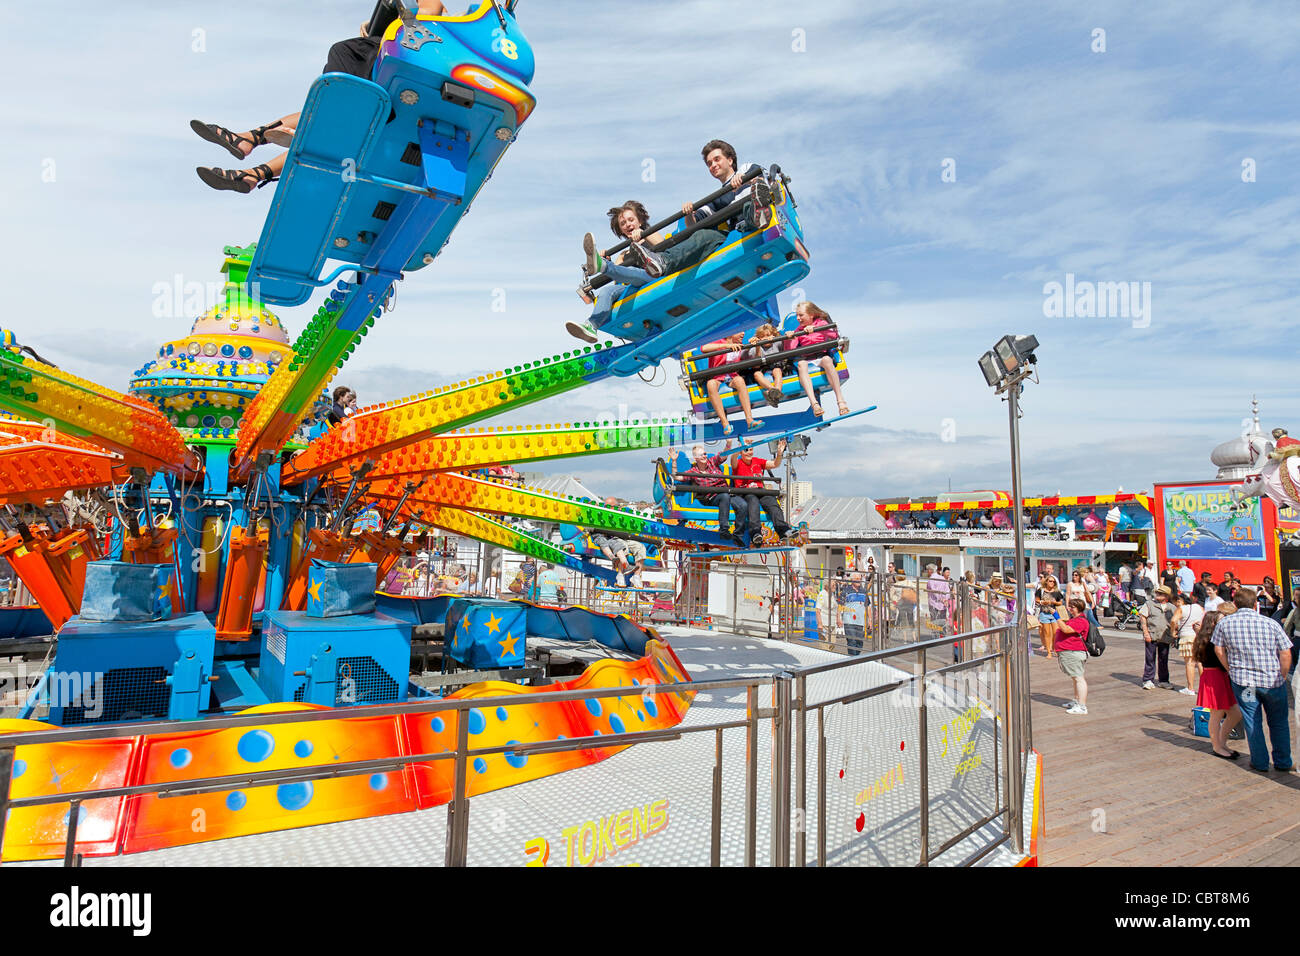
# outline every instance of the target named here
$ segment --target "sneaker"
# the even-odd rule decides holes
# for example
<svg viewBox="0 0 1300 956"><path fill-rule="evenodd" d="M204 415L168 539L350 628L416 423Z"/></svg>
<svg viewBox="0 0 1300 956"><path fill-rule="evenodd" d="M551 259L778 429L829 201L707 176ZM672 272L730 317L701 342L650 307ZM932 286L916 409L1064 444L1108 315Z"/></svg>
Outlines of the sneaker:
<svg viewBox="0 0 1300 956"><path fill-rule="evenodd" d="M1174 688L1171 682L1167 681L1162 681L1158 683L1159 687L1163 689L1173 690Z"/></svg>
<svg viewBox="0 0 1300 956"><path fill-rule="evenodd" d="M605 262L596 249L594 235L589 232L584 235L583 242L583 248L586 259L585 267L588 275L593 276L600 274L603 270Z"/></svg>
<svg viewBox="0 0 1300 956"><path fill-rule="evenodd" d="M1157 685L1153 681L1147 680L1142 685L1142 689L1146 690L1155 689Z"/></svg>
<svg viewBox="0 0 1300 956"><path fill-rule="evenodd" d="M1065 708L1070 709L1075 707L1079 705L1078 704L1077 700L1072 700L1061 705Z"/></svg>
<svg viewBox="0 0 1300 956"><path fill-rule="evenodd" d="M1076 704L1066 709L1066 713L1072 715L1087 715L1088 713L1086 706Z"/></svg>
<svg viewBox="0 0 1300 956"><path fill-rule="evenodd" d="M640 253L644 259L646 272L653 278L659 278L667 273L667 264L663 256L650 250L648 246L641 242L634 242L634 246Z"/></svg>
<svg viewBox="0 0 1300 956"><path fill-rule="evenodd" d="M617 572L615 582L617 587L626 587L626 580L625 576L622 571Z"/></svg>
<svg viewBox="0 0 1300 956"><path fill-rule="evenodd" d="M574 337L589 343L596 343L598 339L597 333L595 328L590 322L578 323L569 321L566 325L566 330Z"/></svg>
<svg viewBox="0 0 1300 956"><path fill-rule="evenodd" d="M1178 690L1181 695L1196 696L1196 692L1189 687L1185 687Z"/></svg>
<svg viewBox="0 0 1300 956"><path fill-rule="evenodd" d="M631 579L633 587L640 589L643 587L643 580L641 572L638 571L633 574Z"/></svg>

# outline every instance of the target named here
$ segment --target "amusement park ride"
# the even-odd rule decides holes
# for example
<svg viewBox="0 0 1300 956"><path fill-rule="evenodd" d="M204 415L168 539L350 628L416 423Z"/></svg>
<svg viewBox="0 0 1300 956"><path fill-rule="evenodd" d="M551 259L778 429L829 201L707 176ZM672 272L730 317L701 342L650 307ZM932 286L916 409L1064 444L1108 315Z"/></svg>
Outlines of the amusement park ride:
<svg viewBox="0 0 1300 956"><path fill-rule="evenodd" d="M225 247L222 300L135 373L125 395L45 363L6 330L0 355L0 461L0 549L59 635L50 675L97 675L76 699L63 699L46 680L18 719L0 720L0 734L90 724L120 725L122 736L79 743L20 746L8 774L15 799L78 786L122 786L325 761L325 748L268 731L204 730L203 720L215 714L322 709L336 716L313 723L375 755L434 753L457 742L456 720L366 717L364 706L432 694L409 680L411 628L428 620L448 621L446 654L466 666L520 667L530 636L570 636L638 654L598 661L579 677L535 690L683 682L690 677L659 635L618 616L487 599L374 597L396 561L415 550L410 532L434 528L519 552L613 583L614 569L512 527L510 519L530 519L646 540L662 558L675 549L732 549L713 509L701 507L661 469L655 483L663 517L552 494L483 476L488 467L718 440L724 424L690 419L502 427L484 425L495 416L612 376L630 376L714 338L782 322L774 297L809 274L809 257L787 178L776 166L759 174L772 195L763 229L732 234L708 259L623 296L609 326L626 342L567 351L363 410L333 428L312 420L323 392L391 301L394 283L432 263L533 110L534 55L515 18L515 1L485 0L466 16L430 17L405 13L388 27L370 80L331 72L312 84L261 234L255 245ZM448 800L447 761L412 764L398 789L356 777L203 795L208 827L197 834L175 803L143 793L83 805L75 838L82 854L114 854L431 806ZM604 732L622 725L579 707L532 704L522 713L468 731L501 744ZM5 861L60 856L68 829L67 810L55 804L0 813ZM605 758L615 748L526 758L504 754L477 771L469 792L484 792ZM756 443L831 423L805 410L762 417L740 437ZM681 721L690 696L666 694L657 706L633 707L645 729ZM320 289L324 299L295 341L269 307L305 304ZM163 736L131 736L131 721L165 718L191 721L194 727ZM518 683L485 680L451 696L491 696L523 691ZM689 355L684 380L699 419L710 414ZM661 248L726 220L727 209L700 224L680 226ZM843 339L834 352L836 375L848 379ZM379 513L378 526L357 527L362 513Z"/></svg>

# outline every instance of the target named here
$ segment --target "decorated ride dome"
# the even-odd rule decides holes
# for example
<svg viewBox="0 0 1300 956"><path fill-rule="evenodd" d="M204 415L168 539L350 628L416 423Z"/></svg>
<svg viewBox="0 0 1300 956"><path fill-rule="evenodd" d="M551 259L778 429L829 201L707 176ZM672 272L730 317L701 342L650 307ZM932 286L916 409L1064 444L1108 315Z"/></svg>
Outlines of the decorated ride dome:
<svg viewBox="0 0 1300 956"><path fill-rule="evenodd" d="M276 367L293 353L286 330L280 320L249 292L244 282L257 244L246 247L227 246L221 271L228 277L217 305L196 319L188 336L162 344L156 357L134 373L129 391L160 408L188 439L233 439L245 409Z"/></svg>

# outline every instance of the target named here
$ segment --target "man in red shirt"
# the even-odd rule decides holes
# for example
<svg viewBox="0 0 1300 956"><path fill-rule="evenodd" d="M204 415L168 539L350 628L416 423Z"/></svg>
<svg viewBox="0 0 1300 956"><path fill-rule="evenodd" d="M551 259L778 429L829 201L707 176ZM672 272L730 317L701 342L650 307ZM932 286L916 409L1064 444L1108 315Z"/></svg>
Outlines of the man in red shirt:
<svg viewBox="0 0 1300 956"><path fill-rule="evenodd" d="M776 458L769 460L755 456L753 446L740 446L732 455L739 455L732 467L733 476L737 476L736 487L768 490L764 495L745 495L748 519L747 526L751 538L762 533L760 508L766 513L778 535L785 539L795 533L784 517L775 493L767 489L763 480L740 480L740 476L761 476L769 469L777 467L781 464L787 445L786 439L782 439L777 445Z"/></svg>

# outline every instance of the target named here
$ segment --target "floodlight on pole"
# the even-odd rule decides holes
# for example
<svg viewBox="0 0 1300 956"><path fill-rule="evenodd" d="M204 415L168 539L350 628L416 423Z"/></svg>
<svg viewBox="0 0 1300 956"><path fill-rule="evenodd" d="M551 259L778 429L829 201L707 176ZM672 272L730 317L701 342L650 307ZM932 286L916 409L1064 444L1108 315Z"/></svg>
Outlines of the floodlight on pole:
<svg viewBox="0 0 1300 956"><path fill-rule="evenodd" d="M979 358L978 363L988 385L995 393L1004 395L1009 409L1013 519L1015 549L1014 582L1016 594L1015 625L1008 656L1010 668L1011 712L1008 759L1014 793L1023 793L1024 757L1032 747L1032 729L1029 702L1028 659L1028 638L1025 524L1021 479L1021 461L1019 427L1019 398L1023 382L1035 375L1039 342L1035 336L1004 335L993 347ZM1013 799L1010 803L1009 825L1018 850L1022 850L1023 801Z"/></svg>

